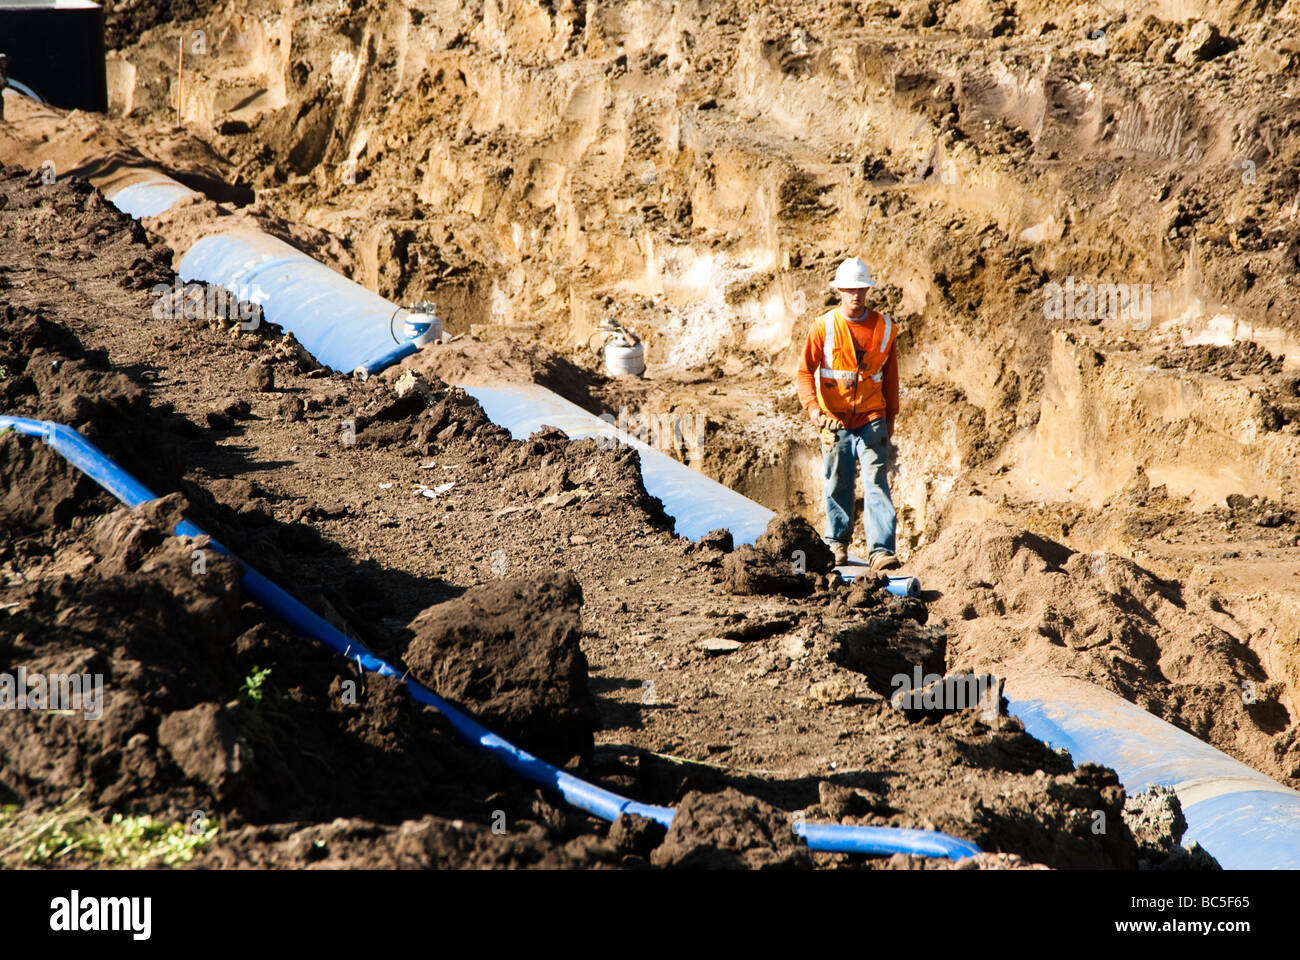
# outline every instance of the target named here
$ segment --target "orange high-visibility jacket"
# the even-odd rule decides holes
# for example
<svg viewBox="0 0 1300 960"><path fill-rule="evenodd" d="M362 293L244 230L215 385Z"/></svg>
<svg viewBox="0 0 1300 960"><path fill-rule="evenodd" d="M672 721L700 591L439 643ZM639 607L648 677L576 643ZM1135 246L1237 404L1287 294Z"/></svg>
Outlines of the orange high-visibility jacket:
<svg viewBox="0 0 1300 960"><path fill-rule="evenodd" d="M866 318L849 323L837 307L817 318L810 329L797 373L797 386L801 405L810 413L820 405L824 411L854 429L883 415L891 432L899 405L897 363L894 348L898 328L889 317L869 309Z"/></svg>

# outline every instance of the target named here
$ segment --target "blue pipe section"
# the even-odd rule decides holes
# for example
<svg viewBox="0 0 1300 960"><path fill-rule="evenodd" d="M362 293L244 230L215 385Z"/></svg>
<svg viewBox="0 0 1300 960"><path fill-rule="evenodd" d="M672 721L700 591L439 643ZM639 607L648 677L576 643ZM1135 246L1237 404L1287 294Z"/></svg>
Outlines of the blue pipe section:
<svg viewBox="0 0 1300 960"><path fill-rule="evenodd" d="M526 779L556 793L576 808L611 822L624 813L648 818L669 827L675 812L672 808L634 801L583 780L540 759L501 738L417 681L409 678L352 640L232 553L217 540L209 537L211 548L241 564L241 584L248 595L278 615L288 626L350 658L364 671L397 678L415 700L441 711L458 735ZM961 860L981 852L971 843L939 832L823 824L798 824L794 830L812 850L877 855L904 853ZM0 415L0 430L8 428L40 439L130 508L158 497L72 428L52 422ZM192 522L184 519L174 528L177 535L191 537L209 536Z"/></svg>
<svg viewBox="0 0 1300 960"><path fill-rule="evenodd" d="M173 179L161 176L157 176L150 179L126 185L105 196L108 200L124 212L136 219L157 216L185 197L198 196L196 192L186 187Z"/></svg>
<svg viewBox="0 0 1300 960"><path fill-rule="evenodd" d="M1188 827L1183 843L1197 842L1214 856L1225 869L1300 869L1300 794L1118 696L1089 683L1068 678L1015 678L1008 679L1005 690L1011 714L1021 720L1029 734L1055 748L1066 748L1076 761L1095 760L1115 769L1130 796L1155 785L1171 787L1178 793Z"/></svg>
<svg viewBox="0 0 1300 960"><path fill-rule="evenodd" d="M7 78L7 86L13 89L17 92L41 104L47 103L34 89L23 83L11 77ZM4 88L0 85L0 96Z"/></svg>
<svg viewBox="0 0 1300 960"><path fill-rule="evenodd" d="M417 350L413 342L395 340L389 324L398 307L281 241L261 232L210 235L199 240L181 259L177 270L183 280L209 282L257 300L267 320L289 331L320 363L341 371L368 375L394 364Z"/></svg>
<svg viewBox="0 0 1300 960"><path fill-rule="evenodd" d="M886 588L891 594L905 597L920 598L922 592L919 580L915 577L905 576L889 576Z"/></svg>
<svg viewBox="0 0 1300 960"><path fill-rule="evenodd" d="M822 852L851 853L885 855L902 852L937 858L960 859L979 855L982 851L975 844L937 832L903 828L850 828L855 831L878 830L876 836L850 834L847 828L838 825L801 823L795 825L795 833L804 838L810 848ZM900 849L905 844L908 850Z"/></svg>

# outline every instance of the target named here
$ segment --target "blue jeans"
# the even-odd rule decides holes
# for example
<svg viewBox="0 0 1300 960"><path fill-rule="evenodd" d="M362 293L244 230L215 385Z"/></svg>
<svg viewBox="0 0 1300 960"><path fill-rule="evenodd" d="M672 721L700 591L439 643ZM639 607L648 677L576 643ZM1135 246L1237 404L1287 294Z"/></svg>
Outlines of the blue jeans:
<svg viewBox="0 0 1300 960"><path fill-rule="evenodd" d="M869 554L881 551L894 553L896 517L887 480L888 440L884 418L878 418L857 429L836 431L837 440L828 450L823 445L824 459L826 514L825 540L848 544L850 540L854 506L855 464L860 466L864 487L863 503L865 540Z"/></svg>

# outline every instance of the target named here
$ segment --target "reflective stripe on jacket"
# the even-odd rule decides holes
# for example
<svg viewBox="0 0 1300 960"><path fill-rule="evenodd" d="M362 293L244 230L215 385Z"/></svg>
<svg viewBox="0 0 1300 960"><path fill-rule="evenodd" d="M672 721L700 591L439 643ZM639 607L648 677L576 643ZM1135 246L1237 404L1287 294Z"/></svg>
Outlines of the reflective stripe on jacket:
<svg viewBox="0 0 1300 960"><path fill-rule="evenodd" d="M896 334L896 327L890 318L874 310L869 310L867 318L856 323L873 323L875 328L870 347L858 360L849 326L838 307L827 312L816 321L824 330L822 365L815 375L819 402L825 412L843 422L865 411L886 411L888 405L881 386Z"/></svg>

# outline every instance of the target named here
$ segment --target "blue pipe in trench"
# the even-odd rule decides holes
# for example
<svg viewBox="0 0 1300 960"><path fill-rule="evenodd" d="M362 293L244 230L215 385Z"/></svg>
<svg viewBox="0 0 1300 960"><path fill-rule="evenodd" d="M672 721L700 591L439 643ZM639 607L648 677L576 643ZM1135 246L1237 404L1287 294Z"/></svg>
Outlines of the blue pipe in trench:
<svg viewBox="0 0 1300 960"><path fill-rule="evenodd" d="M637 802L587 782L540 759L501 738L425 686L403 674L353 641L232 553L218 541L209 537L213 549L234 559L242 567L241 585L249 596L278 615L288 626L348 657L364 671L397 678L416 701L438 709L462 738L527 780L554 791L576 808L611 822L624 813L641 816L670 827L675 810L668 807ZM878 855L901 853L960 859L980 854L977 845L936 831L900 830L894 828L798 823L793 829L813 850ZM0 415L0 430L7 428L42 440L123 503L133 508L158 497L72 428L52 422ZM189 520L182 520L173 531L179 536L200 537L208 535Z"/></svg>
<svg viewBox="0 0 1300 960"><path fill-rule="evenodd" d="M1300 794L1126 701L1091 684L1040 677L1008 677L1006 692L1011 711L1037 739L1069 749L1075 762L1092 762L1115 768L1130 796L1156 783L1173 787L1181 798L1189 828L1185 840L1198 842L1228 868L1300 868ZM414 350L394 350L387 324L393 305L273 238L215 234L200 240L182 259L181 276L234 288L254 274L265 289L263 308L275 322L292 331L310 352L333 367L375 372ZM698 473L540 386L514 384L465 387L482 405L488 417L520 438L548 422L574 438L597 436L638 447L646 490L661 500L680 534L695 539L717 526L730 529L737 544L754 542L774 513ZM912 578L891 578L889 589L896 594L918 596L921 586ZM175 188L160 184L157 203ZM839 569L850 578L856 569L852 566Z"/></svg>

